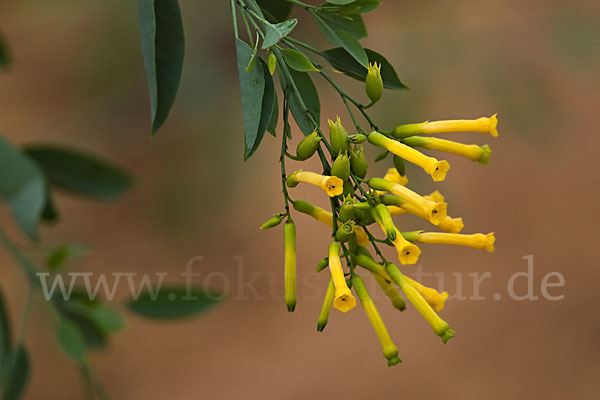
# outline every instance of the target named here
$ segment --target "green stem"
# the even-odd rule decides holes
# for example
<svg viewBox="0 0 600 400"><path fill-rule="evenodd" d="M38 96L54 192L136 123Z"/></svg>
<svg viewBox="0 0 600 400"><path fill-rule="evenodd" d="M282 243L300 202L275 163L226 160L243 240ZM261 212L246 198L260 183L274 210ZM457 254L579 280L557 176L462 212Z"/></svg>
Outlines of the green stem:
<svg viewBox="0 0 600 400"><path fill-rule="evenodd" d="M231 0L231 5L233 24L234 34L236 39L239 39L239 35L237 21L237 17L235 7L235 0Z"/></svg>

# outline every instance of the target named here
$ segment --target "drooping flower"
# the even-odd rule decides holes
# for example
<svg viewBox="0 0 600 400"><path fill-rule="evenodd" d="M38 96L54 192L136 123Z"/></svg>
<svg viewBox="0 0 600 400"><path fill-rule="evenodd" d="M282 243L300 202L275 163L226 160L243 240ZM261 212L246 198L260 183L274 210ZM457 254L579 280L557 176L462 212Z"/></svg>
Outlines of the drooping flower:
<svg viewBox="0 0 600 400"><path fill-rule="evenodd" d="M448 162L444 160L440 161L433 157L430 157L407 145L396 140L391 139L380 133L374 131L369 134L368 137L369 142L379 147L383 148L396 155L408 161L421 167L426 172L431 175L434 181L443 181L445 178L450 166Z"/></svg>
<svg viewBox="0 0 600 400"><path fill-rule="evenodd" d="M494 246L495 238L494 233L484 234L479 233L473 234L445 233L439 232L421 232L416 237L416 241L422 243L444 244L466 246L478 249L484 249L492 253L495 249Z"/></svg>
<svg viewBox="0 0 600 400"><path fill-rule="evenodd" d="M465 144L443 139L432 137L412 136L402 140L402 142L410 146L442 151L462 156L474 161L478 162L483 165L488 165L491 153L491 148L487 145L480 146L475 144Z"/></svg>
<svg viewBox="0 0 600 400"><path fill-rule="evenodd" d="M338 242L332 242L329 247L329 267L331 276L335 286L335 292L333 304L333 307L343 312L346 312L352 309L356 306L356 300L347 285L343 271L339 254L340 250L340 246Z"/></svg>
<svg viewBox="0 0 600 400"><path fill-rule="evenodd" d="M292 220L288 219L284 225L284 256L285 260L284 265L285 297L285 301L288 311L294 312L297 300L296 297L296 248L295 244L296 238L296 231L294 222Z"/></svg>
<svg viewBox="0 0 600 400"><path fill-rule="evenodd" d="M317 327L318 332L322 332L327 324L330 312L333 302L335 294L335 287L332 277L330 280L326 292L321 311L318 318Z"/></svg>

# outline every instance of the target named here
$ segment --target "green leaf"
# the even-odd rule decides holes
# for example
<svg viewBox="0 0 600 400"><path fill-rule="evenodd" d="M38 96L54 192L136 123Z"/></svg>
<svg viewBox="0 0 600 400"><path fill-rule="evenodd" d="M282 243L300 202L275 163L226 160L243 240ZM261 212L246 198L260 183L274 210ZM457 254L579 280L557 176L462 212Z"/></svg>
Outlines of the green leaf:
<svg viewBox="0 0 600 400"><path fill-rule="evenodd" d="M188 317L205 312L217 305L223 298L223 294L211 289L194 288L190 288L189 293L186 287L171 287L169 288L162 288L154 296L149 292L142 293L137 300L132 300L127 307L133 312L139 315L151 318L162 319L172 319Z"/></svg>
<svg viewBox="0 0 600 400"><path fill-rule="evenodd" d="M358 63L342 48L335 48L324 51L324 56L333 67L346 74L358 80L364 81L368 70ZM408 89L399 79L392 65L381 55L369 49L365 49L370 62L376 62L381 64L381 71L384 87L389 89L398 90Z"/></svg>
<svg viewBox="0 0 600 400"><path fill-rule="evenodd" d="M293 49L283 49L282 51L283 57L287 65L291 68L297 71L306 72L315 71L319 71L307 58L305 55L298 51Z"/></svg>
<svg viewBox="0 0 600 400"><path fill-rule="evenodd" d="M60 220L60 216L53 197L49 187L47 185L46 194L46 198L43 210L42 211L41 218L43 222L50 223L55 223Z"/></svg>
<svg viewBox="0 0 600 400"><path fill-rule="evenodd" d="M6 45L2 37L0 35L0 70L8 68L9 65L11 61L7 46Z"/></svg>
<svg viewBox="0 0 600 400"><path fill-rule="evenodd" d="M290 14L293 4L282 0L257 0L257 2L264 14L266 19L273 23L275 23L286 20Z"/></svg>
<svg viewBox="0 0 600 400"><path fill-rule="evenodd" d="M330 4L341 5L346 5L354 2L356 0L327 0L326 2Z"/></svg>
<svg viewBox="0 0 600 400"><path fill-rule="evenodd" d="M363 13L367 13L374 10L382 4L380 1L376 0L356 0L350 5L353 6L359 6L359 10L355 12L358 14Z"/></svg>
<svg viewBox="0 0 600 400"><path fill-rule="evenodd" d="M3 291L0 289L0 370L3 370L3 365L7 358L8 353L11 346L11 336L10 319L8 314L8 310Z"/></svg>
<svg viewBox="0 0 600 400"><path fill-rule="evenodd" d="M261 68L256 68L251 71L247 71L245 67L248 63L252 55L252 50L248 44L238 38L236 41L236 46L238 69L238 74L240 86L244 127L245 147L244 160L247 160L256 149L264 134L264 129L261 133L261 124L263 99L265 91L265 75L261 63Z"/></svg>
<svg viewBox="0 0 600 400"><path fill-rule="evenodd" d="M359 40L368 36L365 25L361 16L357 14L343 15L336 13L316 10L314 13L318 15L333 31L340 32L345 32L349 34L357 40Z"/></svg>
<svg viewBox="0 0 600 400"><path fill-rule="evenodd" d="M46 201L46 184L43 173L31 159L0 136L0 197L8 203L17 222L24 232L31 238L37 238L38 225L42 211Z"/></svg>
<svg viewBox="0 0 600 400"><path fill-rule="evenodd" d="M59 343L64 352L78 363L83 365L87 364L85 350L86 352L86 343L83 335L75 323L65 318L60 318L57 329L57 332Z"/></svg>
<svg viewBox="0 0 600 400"><path fill-rule="evenodd" d="M115 200L124 194L132 185L132 178L122 170L105 160L90 154L67 148L53 145L38 144L25 147L26 153L38 163L46 175L50 183L64 189L99 200Z"/></svg>
<svg viewBox="0 0 600 400"><path fill-rule="evenodd" d="M291 19L277 24L263 23L264 28L265 32L265 37L262 45L262 49L266 49L278 43L282 39L286 37L295 27L297 24L297 19Z"/></svg>
<svg viewBox="0 0 600 400"><path fill-rule="evenodd" d="M274 89L274 99L273 108L271 116L271 120L267 129L269 133L273 134L271 135L275 137L276 137L276 131L279 111L278 110L278 102L277 93Z"/></svg>
<svg viewBox="0 0 600 400"><path fill-rule="evenodd" d="M150 95L152 122L152 135L154 135L163 124L167 118L176 96L180 82L183 64L185 45L182 19L180 9L177 0L139 0L139 24L143 57Z"/></svg>
<svg viewBox="0 0 600 400"><path fill-rule="evenodd" d="M273 115L276 100L273 79L269 71L266 63L259 56L259 66L258 68L263 70L265 86L262 100L260 121L258 131L259 134L251 151L245 155L244 161L250 158L258 148L270 123L272 122L272 113Z"/></svg>
<svg viewBox="0 0 600 400"><path fill-rule="evenodd" d="M309 112L307 114L295 94L290 90L288 99L291 112L299 127L305 135L309 135L315 129L315 125L310 117L311 115L315 120L318 127L320 120L320 103L318 93L308 73L290 70L291 79L297 88L301 99ZM281 84L284 92L286 92L286 88L293 88L292 82L288 82L284 74L280 73Z"/></svg>
<svg viewBox="0 0 600 400"><path fill-rule="evenodd" d="M366 69L368 66L368 58L366 52L354 37L350 33L343 31L336 31L322 18L318 12L313 12L312 14L319 29L325 38L331 43L342 47L353 58Z"/></svg>
<svg viewBox="0 0 600 400"><path fill-rule="evenodd" d="M12 362L4 368L0 369L1 397L4 400L17 400L22 398L29 380L30 372L30 361L26 349L22 344L17 347L12 349L9 358Z"/></svg>
<svg viewBox="0 0 600 400"><path fill-rule="evenodd" d="M84 255L88 253L90 249L86 246L77 244L64 244L53 249L48 255L46 259L46 265L50 271L57 271L67 263L71 258Z"/></svg>

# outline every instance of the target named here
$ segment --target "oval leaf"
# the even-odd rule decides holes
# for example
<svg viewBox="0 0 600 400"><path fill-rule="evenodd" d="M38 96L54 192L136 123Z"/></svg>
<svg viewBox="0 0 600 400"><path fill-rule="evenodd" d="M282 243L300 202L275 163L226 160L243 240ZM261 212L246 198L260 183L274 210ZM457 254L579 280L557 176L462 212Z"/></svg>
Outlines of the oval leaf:
<svg viewBox="0 0 600 400"><path fill-rule="evenodd" d="M50 183L64 189L100 200L115 200L124 194L132 185L132 178L122 170L106 161L95 156L76 150L49 144L29 145L24 149L28 155L36 161L43 170Z"/></svg>
<svg viewBox="0 0 600 400"><path fill-rule="evenodd" d="M324 51L324 56L333 67L346 74L356 79L363 81L366 79L367 69L358 63L342 48L336 48ZM376 62L381 64L381 71L384 87L389 89L398 90L408 89L399 79L392 65L381 55L373 50L365 49L369 62Z"/></svg>
<svg viewBox="0 0 600 400"><path fill-rule="evenodd" d="M17 347L12 349L10 355L11 365L8 365L0 370L1 396L2 400L17 400L22 398L28 383L30 374L30 363L28 354L25 347L22 344Z"/></svg>
<svg viewBox="0 0 600 400"><path fill-rule="evenodd" d="M245 145L244 159L247 159L252 152L259 136L259 131L263 98L265 87L265 78L263 68L255 68L248 72L246 68L252 56L252 50L248 44L238 38L236 40L236 46L238 73L240 87L243 117Z"/></svg>
<svg viewBox="0 0 600 400"><path fill-rule="evenodd" d="M44 175L35 162L5 140L0 137L0 197L9 204L13 215L21 228L30 238L37 238L39 220L46 201L46 186Z"/></svg>
<svg viewBox="0 0 600 400"><path fill-rule="evenodd" d="M263 23L265 31L265 37L262 45L262 49L266 49L276 44L285 37L294 29L297 24L297 19L292 19L277 24Z"/></svg>
<svg viewBox="0 0 600 400"><path fill-rule="evenodd" d="M83 365L86 364L86 356L85 352L86 346L85 338L75 323L65 318L61 318L58 324L57 333L59 342L64 352L78 363Z"/></svg>
<svg viewBox="0 0 600 400"><path fill-rule="evenodd" d="M139 0L139 24L144 65L149 87L152 118L152 136L161 127L167 118L176 96L180 82L184 55L184 35L181 14L177 0Z"/></svg>
<svg viewBox="0 0 600 400"><path fill-rule="evenodd" d="M285 1L279 0L257 0L257 2L264 14L265 18L271 22L274 23L286 20L290 14L293 4Z"/></svg>
<svg viewBox="0 0 600 400"><path fill-rule="evenodd" d="M349 33L342 30L335 31L321 16L323 13L313 12L312 14L319 29L325 38L332 44L340 46L355 60L366 69L368 66L368 59L365 51L355 38Z"/></svg>
<svg viewBox="0 0 600 400"><path fill-rule="evenodd" d="M293 49L284 49L282 51L283 57L287 65L291 68L297 71L306 72L315 71L319 71L307 58L305 55L298 51Z"/></svg>
<svg viewBox="0 0 600 400"><path fill-rule="evenodd" d="M162 319L172 319L188 317L203 313L212 308L224 298L223 294L211 289L192 288L188 291L186 287L172 287L170 288L161 288L159 292L154 294L147 292L141 294L137 300L132 300L128 305L129 310L139 315L151 318Z"/></svg>
<svg viewBox="0 0 600 400"><path fill-rule="evenodd" d="M265 86L262 99L261 112L257 136L254 144L251 150L244 155L244 161L250 158L258 148L263 138L266 131L272 122L273 114L276 110L276 99L273 81L272 77L265 62L259 57L259 64L257 68L263 71Z"/></svg>
<svg viewBox="0 0 600 400"><path fill-rule="evenodd" d="M357 14L343 15L336 13L321 11L314 11L332 30L337 32L340 31L348 33L357 40L367 37L367 31L365 25L361 16Z"/></svg>

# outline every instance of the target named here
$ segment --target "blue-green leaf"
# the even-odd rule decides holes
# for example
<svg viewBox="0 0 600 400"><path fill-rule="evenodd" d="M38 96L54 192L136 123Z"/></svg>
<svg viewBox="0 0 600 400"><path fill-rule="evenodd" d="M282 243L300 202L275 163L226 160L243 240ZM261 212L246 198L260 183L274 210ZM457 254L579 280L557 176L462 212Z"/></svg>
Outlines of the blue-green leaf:
<svg viewBox="0 0 600 400"><path fill-rule="evenodd" d="M139 0L139 22L142 52L144 57L144 65L149 87L152 118L152 135L154 135L163 124L167 118L176 96L180 82L183 64L185 43L181 13L177 0Z"/></svg>
<svg viewBox="0 0 600 400"><path fill-rule="evenodd" d="M357 40L367 37L367 31L365 25L361 16L357 14L343 15L335 13L317 10L313 13L318 15L332 30L337 32L341 31L349 34Z"/></svg>
<svg viewBox="0 0 600 400"><path fill-rule="evenodd" d="M260 120L257 137L253 147L249 153L245 154L244 161L251 157L258 148L269 126L272 122L273 112L276 112L276 97L274 88L273 79L268 70L268 67L262 58L258 57L258 69L262 69L264 77L265 86L262 100Z"/></svg>
<svg viewBox="0 0 600 400"><path fill-rule="evenodd" d="M282 0L257 0L256 2L260 7L263 12L266 19L273 23L279 22L283 21L287 19L292 9L293 4Z"/></svg>
<svg viewBox="0 0 600 400"><path fill-rule="evenodd" d="M29 380L30 372L30 363L28 354L25 347L22 344L10 350L11 351L8 358L11 360L10 365L7 365L0 370L0 384L1 388L0 393L2 394L1 398L4 400L17 400L22 398Z"/></svg>
<svg viewBox="0 0 600 400"><path fill-rule="evenodd" d="M177 287L171 287L169 288L162 288L158 293L154 294L147 292L141 294L137 300L132 300L128 305L129 310L139 315L151 318L162 319L174 319L188 317L200 314L209 310L219 303L223 298L223 294L211 289L193 288Z"/></svg>
<svg viewBox="0 0 600 400"><path fill-rule="evenodd" d="M283 57L287 65L294 70L302 72L319 71L308 59L305 55L298 51L293 49L283 49L282 52Z"/></svg>
<svg viewBox="0 0 600 400"><path fill-rule="evenodd" d="M332 44L340 46L360 64L366 69L368 66L368 58L365 51L354 36L346 31L340 30L336 31L320 16L327 13L312 12L312 14L319 29L325 38Z"/></svg>
<svg viewBox="0 0 600 400"><path fill-rule="evenodd" d="M278 43L282 39L286 37L295 27L297 24L297 19L291 19L277 24L263 23L264 31L265 29L265 37L262 44L262 49L266 49Z"/></svg>
<svg viewBox="0 0 600 400"><path fill-rule="evenodd" d="M248 44L237 37L236 44L237 62L241 96L245 144L244 159L247 159L252 153L259 136L259 131L261 118L262 102L265 89L265 76L262 68L255 68L248 72L246 68L252 56L252 50Z"/></svg>
<svg viewBox="0 0 600 400"><path fill-rule="evenodd" d="M46 201L46 184L43 174L35 162L4 139L0 137L0 197L8 203L16 220L24 232L31 238L37 238L39 220Z"/></svg>
<svg viewBox="0 0 600 400"><path fill-rule="evenodd" d="M119 198L132 186L133 180L127 173L104 159L81 151L49 144L37 144L25 147L26 153L37 162L44 172L50 183L64 189L99 200L114 200Z"/></svg>
<svg viewBox="0 0 600 400"><path fill-rule="evenodd" d="M83 335L75 323L65 318L60 318L57 329L57 332L59 343L64 352L79 364L84 365L87 363L86 358L86 343Z"/></svg>
<svg viewBox="0 0 600 400"><path fill-rule="evenodd" d="M342 48L336 48L324 51L324 56L333 67L346 74L356 79L363 81L366 79L367 69L360 64ZM381 64L381 71L384 87L389 89L400 90L408 89L399 79L393 67L383 56L376 52L365 48L370 63L376 62Z"/></svg>

